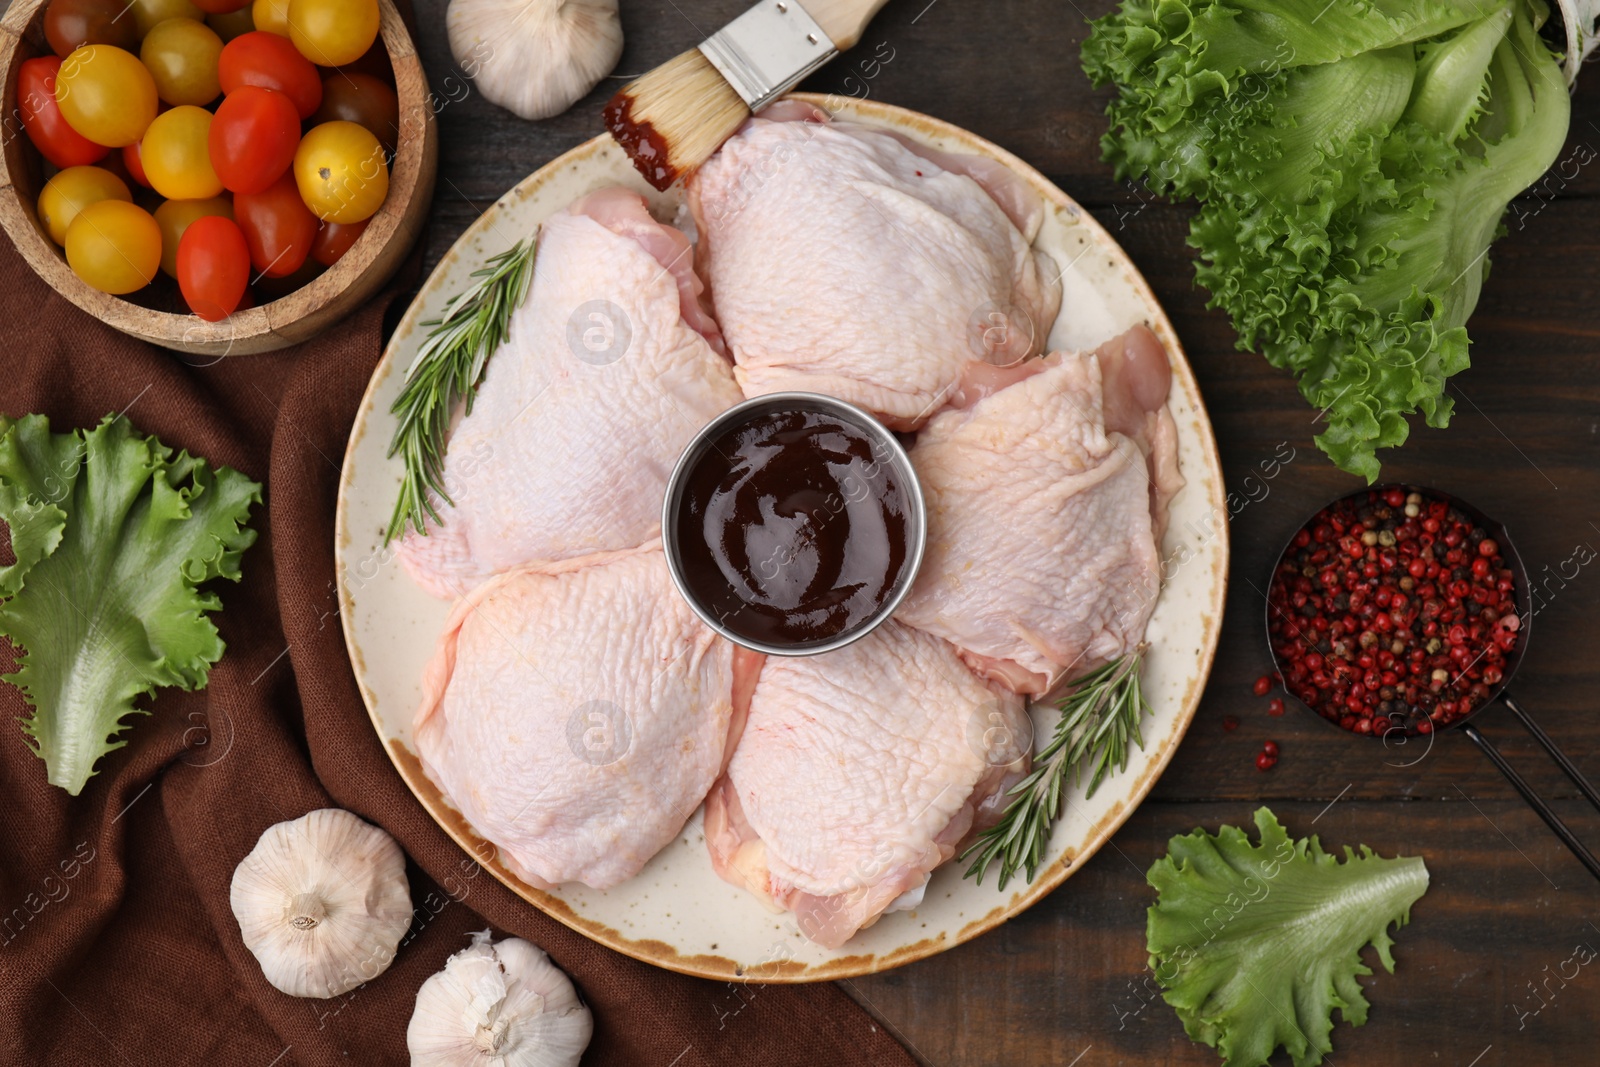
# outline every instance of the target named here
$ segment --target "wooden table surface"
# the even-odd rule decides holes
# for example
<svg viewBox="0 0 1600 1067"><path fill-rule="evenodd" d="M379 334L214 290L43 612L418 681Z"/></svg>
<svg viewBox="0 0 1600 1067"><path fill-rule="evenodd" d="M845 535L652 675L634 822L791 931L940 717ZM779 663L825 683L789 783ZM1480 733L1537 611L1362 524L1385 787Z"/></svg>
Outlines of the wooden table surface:
<svg viewBox="0 0 1600 1067"><path fill-rule="evenodd" d="M1145 969L1144 912L1154 897L1143 876L1173 834L1249 821L1256 806L1269 803L1293 834L1319 833L1327 847L1365 843L1382 853L1425 856L1433 883L1396 942L1397 973L1363 980L1373 1011L1365 1028L1335 1027L1332 1064L1476 1066L1595 1063L1600 969L1586 969L1564 986L1554 973L1580 943L1600 948L1600 888L1463 735L1440 736L1430 750L1391 751L1330 729L1299 710L1272 719L1250 683L1270 668L1262 632L1262 595L1275 552L1304 516L1358 482L1329 465L1311 442L1318 427L1287 376L1233 347L1232 330L1195 286L1185 239L1190 212L1114 180L1097 151L1108 92L1091 90L1077 62L1086 20L1110 10L1112 0L1005 0L893 0L869 29L860 51L893 57L865 73L847 56L804 87L878 98L947 119L1018 153L1091 210L1127 249L1172 317L1203 390L1221 449L1229 491L1257 497L1232 520L1233 578L1220 650L1197 719L1161 782L1112 842L1048 899L994 932L934 958L844 985L928 1065L991 1065L1217 1064L1216 1054L1188 1040ZM1600 539L1600 164L1600 73L1576 95L1566 175L1518 201L1471 327L1474 367L1451 382L1458 410L1448 431L1423 429L1385 462L1385 475L1458 493L1509 524L1534 574L1594 555ZM422 51L438 99L441 146L438 191L426 249L430 269L469 221L526 174L599 131L599 107L620 82L690 47L745 6L745 0L624 0L622 15L628 42L617 76L569 113L539 124L522 122L478 98L451 59L444 33L445 0L416 0ZM1593 648L1600 565L1552 583L1515 691L1585 772L1600 779L1600 656ZM1580 834L1600 849L1600 819L1502 709L1477 720ZM1296 458L1266 486L1244 480L1287 444ZM1252 760L1266 738L1282 745L1280 765L1262 774ZM1243 722L1233 734L1221 728L1228 714Z"/></svg>

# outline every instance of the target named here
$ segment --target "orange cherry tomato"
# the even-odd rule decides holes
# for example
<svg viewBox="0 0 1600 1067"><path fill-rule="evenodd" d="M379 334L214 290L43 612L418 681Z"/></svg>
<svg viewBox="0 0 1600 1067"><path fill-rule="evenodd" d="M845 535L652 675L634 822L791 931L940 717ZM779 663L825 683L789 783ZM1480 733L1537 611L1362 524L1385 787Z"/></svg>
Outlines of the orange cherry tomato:
<svg viewBox="0 0 1600 1067"><path fill-rule="evenodd" d="M388 152L393 153L397 147L399 130L399 106L396 90L372 74L334 72L323 80L322 102L311 121L316 124L334 121L354 122L372 132Z"/></svg>
<svg viewBox="0 0 1600 1067"><path fill-rule="evenodd" d="M172 105L207 105L222 92L218 77L218 65L223 46L221 39L208 25L196 20L182 17L165 20L152 29L140 46L140 59L151 73L161 100Z"/></svg>
<svg viewBox="0 0 1600 1067"><path fill-rule="evenodd" d="M324 222L319 228L310 253L315 261L325 266L332 266L351 248L364 232L371 219L351 224Z"/></svg>
<svg viewBox="0 0 1600 1067"><path fill-rule="evenodd" d="M293 102L300 120L307 119L317 111L324 94L324 88L315 66L299 52L289 40L274 33L259 31L242 35L222 49L218 70L222 92L231 94L241 86L250 85L283 93Z"/></svg>
<svg viewBox="0 0 1600 1067"><path fill-rule="evenodd" d="M173 17L183 17L199 20L203 19L206 13L189 0L130 0L125 6L130 7L136 24L138 35L142 38L161 22Z"/></svg>
<svg viewBox="0 0 1600 1067"><path fill-rule="evenodd" d="M150 72L139 59L130 52L108 45L95 44L79 48L63 60L55 84L55 95L62 114L73 128L97 144L120 147L140 140L158 112L158 96L155 82Z"/></svg>
<svg viewBox="0 0 1600 1067"><path fill-rule="evenodd" d="M289 0L254 0L252 7L252 20L256 29L277 34L289 38L288 14Z"/></svg>
<svg viewBox="0 0 1600 1067"><path fill-rule="evenodd" d="M25 60L18 71L17 99L23 127L30 140L49 162L60 168L97 163L108 154L109 148L91 141L71 127L62 113L56 99L56 78L63 61L54 55Z"/></svg>
<svg viewBox="0 0 1600 1067"><path fill-rule="evenodd" d="M120 0L52 0L45 9L44 32L53 51L63 58L85 44L108 44L131 51L137 45L137 31L135 20L124 16L125 4Z"/></svg>
<svg viewBox="0 0 1600 1067"><path fill-rule="evenodd" d="M231 200L225 197L197 200L166 200L153 213L161 232L162 246L161 270L171 277L177 278L177 252L183 234L194 221L203 217L217 216L232 219L233 213Z"/></svg>
<svg viewBox="0 0 1600 1067"><path fill-rule="evenodd" d="M231 91L218 109L209 134L210 158L223 186L236 193L259 193L271 185L291 167L300 139L300 122L294 105L286 94L252 85L245 85Z"/></svg>
<svg viewBox="0 0 1600 1067"><path fill-rule="evenodd" d="M372 47L379 33L380 19L378 0L289 0L288 21L291 40L306 58L321 66L338 66L358 60Z"/></svg>
<svg viewBox="0 0 1600 1067"><path fill-rule="evenodd" d="M40 194L37 206L37 218L55 244L64 246L70 225L85 207L103 200L114 199L132 203L132 197L127 185L116 175L100 167L78 166L60 171L47 182Z"/></svg>
<svg viewBox="0 0 1600 1067"><path fill-rule="evenodd" d="M204 320L214 322L225 318L236 309L248 288L251 262L245 239L239 227L231 220L217 215L196 219L187 229L180 240L177 257L177 277L182 295L194 313Z"/></svg>
<svg viewBox="0 0 1600 1067"><path fill-rule="evenodd" d="M219 195L225 188L210 160L209 135L215 119L211 113L196 106L184 105L162 113L150 126L140 145L141 160L146 174L156 192L170 199L202 199Z"/></svg>
<svg viewBox="0 0 1600 1067"><path fill-rule="evenodd" d="M148 285L159 269L161 242L159 229L152 216L136 205L115 199L107 199L88 205L79 212L67 232L65 250L68 264L85 283L96 289L114 295L130 293Z"/></svg>
<svg viewBox="0 0 1600 1067"><path fill-rule="evenodd" d="M314 214L322 220L348 224L363 221L377 212L387 197L389 178L386 155L374 134L353 122L335 121L316 126L304 136L296 152L293 169L301 196Z"/></svg>
<svg viewBox="0 0 1600 1067"><path fill-rule="evenodd" d="M301 199L293 174L286 171L278 180L262 192L252 194L238 193L234 199L234 215L246 239L253 268L270 278L281 277L292 274L306 262L318 228L318 221Z"/></svg>
<svg viewBox="0 0 1600 1067"><path fill-rule="evenodd" d="M139 184L147 188L153 188L144 170L140 150L140 144L136 142L121 149L123 162L131 177Z"/></svg>

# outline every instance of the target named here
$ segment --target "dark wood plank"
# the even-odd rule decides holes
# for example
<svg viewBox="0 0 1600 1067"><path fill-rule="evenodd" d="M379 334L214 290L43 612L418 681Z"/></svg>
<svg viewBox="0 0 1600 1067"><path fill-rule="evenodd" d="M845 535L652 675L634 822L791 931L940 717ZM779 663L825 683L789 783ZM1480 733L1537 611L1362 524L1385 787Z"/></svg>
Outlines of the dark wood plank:
<svg viewBox="0 0 1600 1067"><path fill-rule="evenodd" d="M1248 687L1267 667L1260 592L1279 546L1306 514L1358 483L1329 466L1311 442L1318 427L1289 379L1252 354L1234 351L1232 331L1193 283L1185 206L1163 204L1114 178L1098 156L1108 92L1090 89L1077 61L1088 18L1109 11L1112 2L894 0L868 30L862 51L894 56L874 69L855 56L820 73L806 88L878 98L946 118L1017 152L1094 211L1144 271L1182 336L1215 424L1230 490L1249 495L1248 477L1286 441L1297 457L1232 523L1234 569L1221 649L1195 725L1155 793L1104 851L1046 901L993 933L939 957L847 986L932 1065L1214 1064L1215 1054L1192 1045L1165 1004L1144 1006L1144 911L1153 896L1142 875L1173 833L1248 820L1256 802L1270 802L1294 833L1320 832L1329 846L1365 842L1385 853L1424 854L1434 885L1398 941L1399 974L1365 981L1375 1008L1365 1029L1337 1028L1332 1063L1378 1066L1591 1063L1600 979L1587 968L1538 1015L1519 1020L1516 1008L1534 1005L1527 990L1583 941L1600 948L1595 885L1463 736L1444 736L1430 749L1393 750L1345 736L1298 711L1274 720ZM1600 233L1600 164L1570 165L1517 202L1472 326L1474 367L1452 385L1459 411L1449 430L1415 429L1412 441L1386 459L1388 475L1459 492L1510 523L1533 570L1559 567L1579 545L1600 547ZM541 124L518 121L465 89L444 42L444 0L417 0L421 50L440 101L441 171L426 257L430 268L478 213L527 173L599 131L599 107L620 81L678 53L746 5L744 0L630 0L622 6L628 44L617 77L567 114ZM1540 613L1517 693L1584 769L1600 778L1600 659L1588 649L1600 572L1591 564ZM1489 711L1483 726L1546 795L1573 798L1574 791L1506 715ZM1575 95L1573 129L1563 160L1591 160L1600 146L1600 76L1591 74ZM1557 807L1600 848L1600 815L1566 798ZM1268 736L1284 748L1279 767L1264 775L1250 761ZM1220 725L1230 713L1244 724L1230 735Z"/></svg>

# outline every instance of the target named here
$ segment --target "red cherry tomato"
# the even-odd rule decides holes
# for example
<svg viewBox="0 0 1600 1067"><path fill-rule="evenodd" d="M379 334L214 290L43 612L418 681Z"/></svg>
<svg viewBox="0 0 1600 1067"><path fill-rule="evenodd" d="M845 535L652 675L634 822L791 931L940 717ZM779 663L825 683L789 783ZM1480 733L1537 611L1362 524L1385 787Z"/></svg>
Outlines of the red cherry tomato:
<svg viewBox="0 0 1600 1067"><path fill-rule="evenodd" d="M251 4L252 0L191 0L195 5L208 14L225 14L235 12Z"/></svg>
<svg viewBox="0 0 1600 1067"><path fill-rule="evenodd" d="M292 165L300 138L300 122L294 105L286 94L246 84L229 92L217 111L209 131L209 153L212 166L225 188L237 193L259 193L271 186Z"/></svg>
<svg viewBox="0 0 1600 1067"><path fill-rule="evenodd" d="M219 74L222 91L230 95L240 86L250 85L282 92L293 102L300 120L306 119L316 112L322 100L323 86L316 67L300 53L288 38L266 31L255 31L236 38L224 47L219 60Z"/></svg>
<svg viewBox="0 0 1600 1067"><path fill-rule="evenodd" d="M18 72L17 99L25 132L42 155L58 168L92 164L104 158L111 150L87 139L68 124L57 103L55 92L56 77L63 60L56 56L43 56L22 62Z"/></svg>
<svg viewBox="0 0 1600 1067"><path fill-rule="evenodd" d="M281 277L294 273L305 263L316 236L318 221L301 199L294 175L288 171L264 191L252 194L238 193L234 198L235 218L245 237L253 268L270 278Z"/></svg>
<svg viewBox="0 0 1600 1067"><path fill-rule="evenodd" d="M218 215L197 219L186 230L179 244L177 255L177 275L181 293L193 312L204 320L214 322L225 318L237 308L248 287L251 265L250 256L243 233L233 221Z"/></svg>
<svg viewBox="0 0 1600 1067"><path fill-rule="evenodd" d="M368 226L370 219L366 219L356 223L346 224L323 222L318 231L311 250L311 258L325 266L332 266L352 247Z"/></svg>
<svg viewBox="0 0 1600 1067"><path fill-rule="evenodd" d="M139 184L147 188L154 188L145 173L140 152L140 143L136 142L121 149L123 163L130 176Z"/></svg>

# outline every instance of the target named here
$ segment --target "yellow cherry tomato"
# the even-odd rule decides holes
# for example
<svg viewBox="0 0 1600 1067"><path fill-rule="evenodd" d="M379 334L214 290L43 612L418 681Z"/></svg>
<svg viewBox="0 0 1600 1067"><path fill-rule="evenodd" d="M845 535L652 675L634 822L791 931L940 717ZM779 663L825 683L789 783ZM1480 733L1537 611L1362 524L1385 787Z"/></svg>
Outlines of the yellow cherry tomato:
<svg viewBox="0 0 1600 1067"><path fill-rule="evenodd" d="M74 166L61 171L49 180L40 194L38 202L38 218L55 244L64 246L70 225L81 211L91 204L110 199L132 202L129 187L115 174L97 166Z"/></svg>
<svg viewBox="0 0 1600 1067"><path fill-rule="evenodd" d="M181 200L210 198L222 194L223 186L212 165L209 153L209 134L213 116L203 108L185 105L173 108L157 117L140 143L140 158L151 187L164 198Z"/></svg>
<svg viewBox="0 0 1600 1067"><path fill-rule="evenodd" d="M377 0L290 0L287 19L290 37L298 50L315 64L322 66L338 66L356 61L371 48L379 33L380 17Z"/></svg>
<svg viewBox="0 0 1600 1067"><path fill-rule="evenodd" d="M80 211L68 229L65 247L67 261L75 273L92 288L115 295L130 293L148 285L158 272L161 255L161 237L159 227L151 215L135 204L109 198L90 205Z"/></svg>
<svg viewBox="0 0 1600 1067"><path fill-rule="evenodd" d="M316 126L303 137L296 152L293 169L301 198L313 214L324 221L345 224L361 222L377 212L387 196L389 177L384 150L372 133L354 122L333 121Z"/></svg>
<svg viewBox="0 0 1600 1067"><path fill-rule="evenodd" d="M251 10L252 18L256 29L289 37L290 33L288 18L289 0L254 0Z"/></svg>
<svg viewBox="0 0 1600 1067"><path fill-rule="evenodd" d="M190 0L131 0L130 6L140 38L146 35L161 22L171 18L180 17L201 20L205 18L205 12Z"/></svg>
<svg viewBox="0 0 1600 1067"><path fill-rule="evenodd" d="M253 20L251 7L248 5L235 11L222 13L208 13L205 18L206 24L217 33L223 42L228 42L245 33L251 32L256 28Z"/></svg>
<svg viewBox="0 0 1600 1067"><path fill-rule="evenodd" d="M155 83L148 69L130 52L108 45L87 45L76 50L64 60L56 79L56 99L64 118L73 129L95 143L111 147L122 147L140 140L157 113L158 101Z"/></svg>
<svg viewBox="0 0 1600 1067"><path fill-rule="evenodd" d="M226 196L195 200L166 200L155 210L154 217L160 229L162 245L160 270L173 278L177 277L177 250L179 242L190 224L200 218L214 216L233 218L232 201Z"/></svg>
<svg viewBox="0 0 1600 1067"><path fill-rule="evenodd" d="M191 18L177 17L163 21L152 29L141 44L140 58L153 77L160 99L171 105L206 105L220 95L218 62L223 46L221 37L204 23Z"/></svg>

